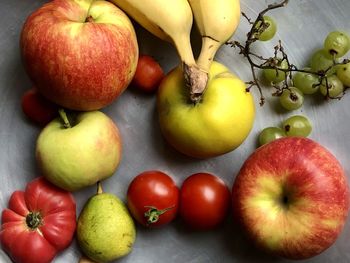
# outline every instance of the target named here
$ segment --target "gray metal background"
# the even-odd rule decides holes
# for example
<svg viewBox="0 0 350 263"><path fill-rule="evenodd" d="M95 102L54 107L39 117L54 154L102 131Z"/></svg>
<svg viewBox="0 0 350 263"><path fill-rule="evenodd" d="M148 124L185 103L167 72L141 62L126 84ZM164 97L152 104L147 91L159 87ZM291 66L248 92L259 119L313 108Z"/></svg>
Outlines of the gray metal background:
<svg viewBox="0 0 350 263"><path fill-rule="evenodd" d="M255 149L257 135L262 128L273 125L278 125L288 116L299 113L308 116L313 123L314 131L310 137L330 149L345 167L346 172L350 177L350 164L349 160L350 148L350 112L349 108L350 94L346 95L342 100L325 102L319 96L307 97L303 109L291 113L281 110L275 99L271 99L270 91L267 87L264 92L270 99L262 109L257 103L257 113L254 128L247 140L235 151L220 157L202 161L191 159L177 153L164 142L159 131L155 108L155 96L146 96L132 89L127 90L117 101L103 110L119 125L123 140L123 156L121 164L114 176L104 182L104 189L117 195L124 200L128 185L134 176L143 171L151 169L160 169L171 175L179 185L188 176L193 173L203 171L211 172L223 178L231 188L235 176L246 157ZM17 189L23 189L28 182L38 175L34 157L35 142L40 129L27 121L21 112L20 99L23 92L32 86L21 65L18 42L20 31L24 21L29 14L44 3L44 0L0 0L0 166L0 209L6 207L10 194ZM237 227L229 221L219 230L199 233L188 231L178 219L177 221L159 230L149 230L138 227L137 239L132 253L118 262L146 263L183 262L217 262L289 262L285 260L273 258L254 249ZM345 30L350 34L350 0L291 0L287 8L277 10L270 13L278 22L278 33L272 42L257 44L255 48L264 55L271 54L273 47L280 38L292 62L300 67L305 65L312 51L322 46L323 40L328 32L337 29ZM141 53L152 54L167 72L179 62L173 47L157 39L144 30L136 26ZM350 262L350 217L345 228L334 245L322 254L304 262ZM248 63L239 56L237 50L224 46L217 55L217 60L223 63L245 80L251 80ZM241 0L242 10L252 18L271 1L255 0ZM59 255L54 261L58 263L77 262L80 253L74 241L70 248ZM79 212L87 198L95 192L95 186L75 193ZM243 41L249 25L243 19L234 38ZM194 50L198 54L199 40L195 33L193 39ZM6 255L0 251L0 262L10 262ZM254 92L258 103L258 93Z"/></svg>

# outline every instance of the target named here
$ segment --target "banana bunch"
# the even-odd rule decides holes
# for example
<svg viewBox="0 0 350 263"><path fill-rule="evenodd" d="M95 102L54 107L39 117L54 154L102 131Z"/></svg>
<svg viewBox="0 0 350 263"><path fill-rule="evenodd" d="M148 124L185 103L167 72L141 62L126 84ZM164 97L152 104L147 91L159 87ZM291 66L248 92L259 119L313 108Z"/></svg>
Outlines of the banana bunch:
<svg viewBox="0 0 350 263"><path fill-rule="evenodd" d="M207 82L209 69L217 51L234 33L238 25L240 18L240 4L239 0L109 0L119 7L143 27L150 32L161 39L171 42L176 48L183 65L183 69L186 85L190 87L191 97L194 100L204 92ZM194 57L191 45L190 37L193 21L193 16L202 38L202 47L197 62Z"/></svg>
<svg viewBox="0 0 350 263"><path fill-rule="evenodd" d="M238 26L240 19L240 0L188 0L193 12L196 23L202 38L202 46L200 54L197 61L198 66L202 69L208 72L215 55L218 50L225 42L231 38Z"/></svg>

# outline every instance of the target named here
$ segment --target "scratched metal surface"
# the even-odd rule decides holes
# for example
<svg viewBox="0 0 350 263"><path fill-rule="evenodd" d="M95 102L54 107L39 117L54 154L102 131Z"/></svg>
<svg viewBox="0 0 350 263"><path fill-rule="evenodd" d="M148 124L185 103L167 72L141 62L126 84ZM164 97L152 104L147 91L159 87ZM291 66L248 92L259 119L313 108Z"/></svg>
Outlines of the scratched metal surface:
<svg viewBox="0 0 350 263"><path fill-rule="evenodd" d="M130 89L125 92L116 102L103 110L116 121L121 131L124 149L122 162L116 173L104 185L105 191L112 192L124 200L129 182L140 172L151 169L160 169L172 175L179 185L190 174L202 171L212 172L223 178L230 187L238 170L247 156L255 149L257 133L264 127L278 124L289 115L301 113L309 117L313 123L314 129L311 137L331 150L344 166L347 173L350 177L350 129L349 93L340 101L323 102L319 97L307 97L305 105L302 109L292 113L283 112L265 90L270 102L261 108L257 105L257 115L253 131L243 145L233 152L217 158L201 161L182 156L169 147L162 139L156 117L154 96L146 96ZM0 0L0 170L0 209L6 207L10 194L17 189L23 189L28 181L39 175L35 163L34 154L35 142L40 130L25 119L20 108L21 95L31 84L21 65L18 43L20 31L25 18L33 11L45 2L44 0L23 1L19 0ZM186 230L181 222L177 221L162 229L149 231L138 227L137 238L133 251L130 255L118 261L125 263L204 262L289 262L286 260L273 258L254 249L237 228L228 220L224 227L218 230L201 233L196 233ZM335 29L350 31L350 0L291 0L288 7L270 13L278 22L279 31L272 42L258 44L255 48L262 54L269 54L279 38L282 40L292 62L299 66L304 66L311 52L319 47L327 33ZM152 36L141 28L136 26L141 53L147 53L155 56L167 72L179 62L174 48ZM350 217L345 228L334 245L323 253L304 262L350 262ZM225 64L246 81L251 78L247 62L238 55L236 50L224 46L217 55L217 60ZM255 0L242 0L242 10L252 18L271 1ZM55 258L54 263L78 262L80 253L74 241L71 247ZM88 197L94 193L95 188L91 187L74 194L78 204L78 213ZM234 38L242 41L248 29L248 25L243 18ZM11 262L1 250L0 262ZM198 37L194 34L194 50L198 52ZM256 92L255 97L258 103L258 97Z"/></svg>

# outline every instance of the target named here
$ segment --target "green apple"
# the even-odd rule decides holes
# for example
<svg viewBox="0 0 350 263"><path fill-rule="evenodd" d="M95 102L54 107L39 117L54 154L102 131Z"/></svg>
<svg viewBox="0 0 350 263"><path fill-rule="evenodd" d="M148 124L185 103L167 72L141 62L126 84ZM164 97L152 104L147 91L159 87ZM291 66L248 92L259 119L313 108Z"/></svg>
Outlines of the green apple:
<svg viewBox="0 0 350 263"><path fill-rule="evenodd" d="M205 158L217 156L231 151L240 145L247 137L253 125L255 113L253 97L241 80L220 63L214 61L210 68L208 84L201 98L198 102L191 102L189 89L185 85L181 68L177 67L164 78L158 90L157 103L158 112L161 131L168 142L179 151L187 155L198 158Z"/></svg>
<svg viewBox="0 0 350 263"><path fill-rule="evenodd" d="M99 111L93 111L78 113L74 118L71 127L66 127L60 117L50 122L42 131L37 139L36 152L36 157L37 163L43 175L54 184L68 191L75 191L90 185L94 184L98 181L108 178L114 174L119 164L121 157L121 139L119 131L115 123L106 115Z"/></svg>

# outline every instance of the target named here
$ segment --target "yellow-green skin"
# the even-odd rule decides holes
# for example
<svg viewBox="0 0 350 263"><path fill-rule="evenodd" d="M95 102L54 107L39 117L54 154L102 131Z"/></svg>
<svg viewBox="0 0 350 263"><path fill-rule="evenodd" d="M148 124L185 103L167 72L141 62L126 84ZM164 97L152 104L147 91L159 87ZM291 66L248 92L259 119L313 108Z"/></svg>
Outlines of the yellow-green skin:
<svg viewBox="0 0 350 263"><path fill-rule="evenodd" d="M118 167L121 157L121 140L118 128L114 122L106 115L99 111L78 113L76 120L77 124L70 128L65 128L61 119L58 118L49 123L42 131L37 139L36 154L36 159L42 174L51 182L59 187L69 191L75 191L94 184L113 175Z"/></svg>
<svg viewBox="0 0 350 263"><path fill-rule="evenodd" d="M127 209L122 201L113 194L105 193L98 194L90 198L85 205L78 219L77 230L77 237L78 243L84 254L93 260L99 263L109 262L122 257L130 253L136 238L136 231L134 223Z"/></svg>
<svg viewBox="0 0 350 263"><path fill-rule="evenodd" d="M161 131L168 142L179 151L187 155L198 158L207 158L217 156L231 151L238 147L245 140L252 128L255 116L255 112L254 101L251 93L246 91L245 83L232 73L226 67L219 63L214 61L211 65L207 87L200 102L196 104L192 103L189 98L189 90L185 85L181 68L177 67L167 75L160 85L157 98L157 104Z"/></svg>

